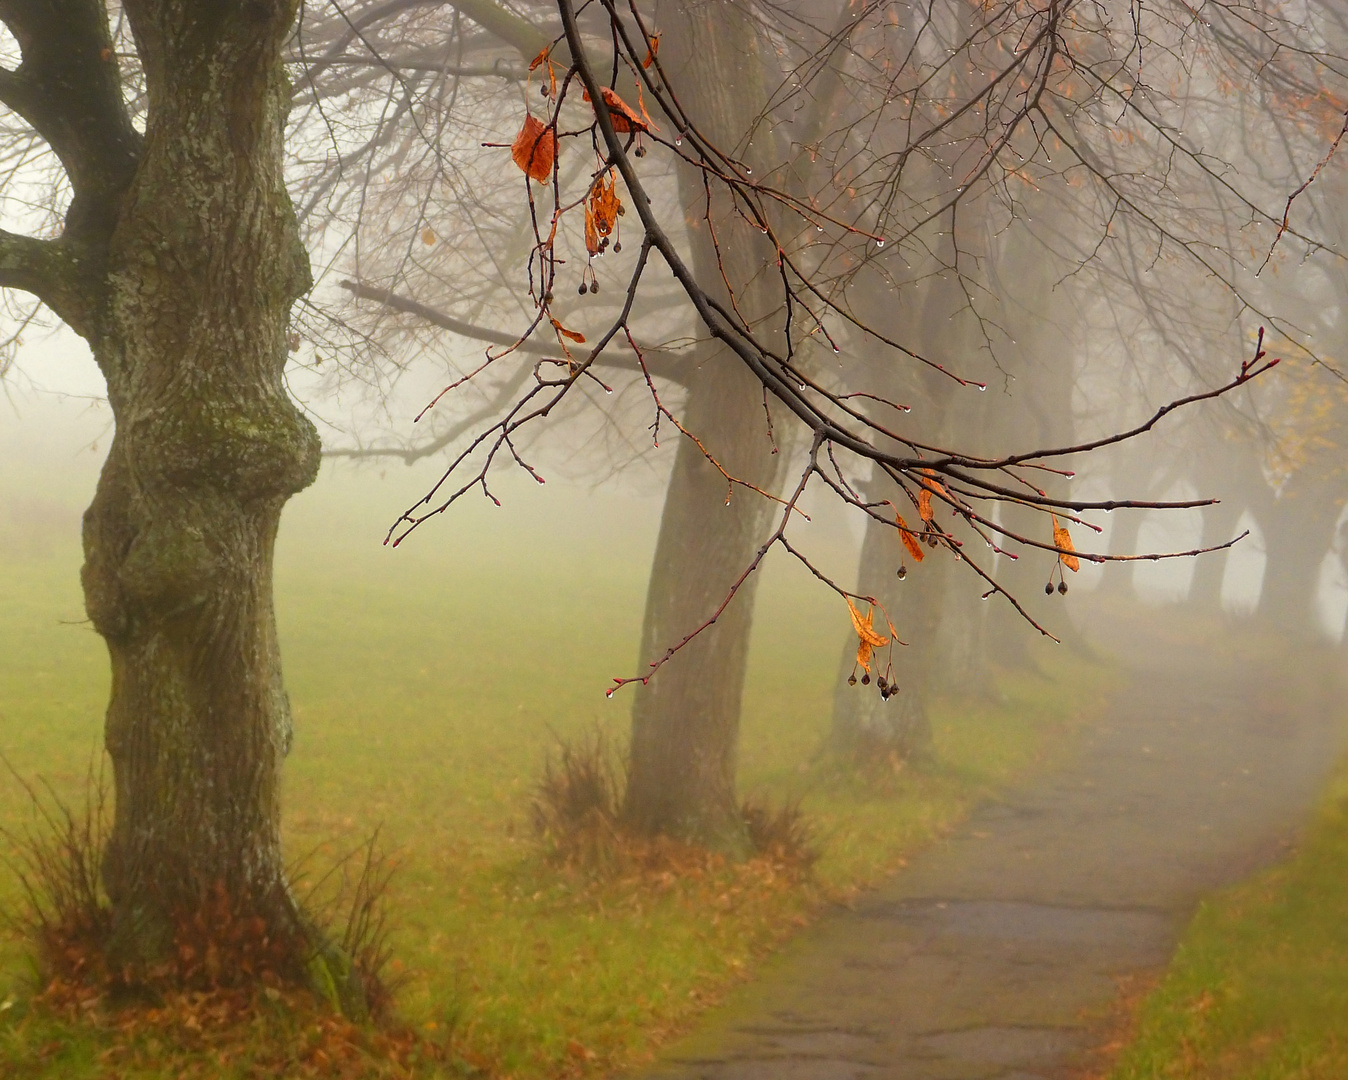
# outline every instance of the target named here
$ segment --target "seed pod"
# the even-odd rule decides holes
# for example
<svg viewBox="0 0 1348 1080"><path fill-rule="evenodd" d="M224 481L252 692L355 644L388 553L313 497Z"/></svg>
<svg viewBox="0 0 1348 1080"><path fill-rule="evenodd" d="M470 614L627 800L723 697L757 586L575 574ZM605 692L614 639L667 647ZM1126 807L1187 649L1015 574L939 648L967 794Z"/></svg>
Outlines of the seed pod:
<svg viewBox="0 0 1348 1080"><path fill-rule="evenodd" d="M586 283L582 282L579 286L577 291L579 295L585 295L589 291Z"/></svg>
<svg viewBox="0 0 1348 1080"><path fill-rule="evenodd" d="M613 250L615 254L620 253L622 249L621 241L615 241L613 246Z"/></svg>
<svg viewBox="0 0 1348 1080"><path fill-rule="evenodd" d="M1066 581L1062 580L1058 585L1057 590L1060 594L1065 595L1068 591L1068 587Z"/></svg>
<svg viewBox="0 0 1348 1080"><path fill-rule="evenodd" d="M856 674L852 674L847 681L849 686L855 686L857 682Z"/></svg>
<svg viewBox="0 0 1348 1080"><path fill-rule="evenodd" d="M1050 582L1045 584L1045 591L1046 595L1052 595L1054 590L1054 585Z"/></svg>
<svg viewBox="0 0 1348 1080"><path fill-rule="evenodd" d="M901 580L906 578L908 572L906 566L901 564L896 573L897 578Z"/></svg>
<svg viewBox="0 0 1348 1080"><path fill-rule="evenodd" d="M592 294L596 294L599 292L599 288L597 280L590 284L590 291Z"/></svg>
<svg viewBox="0 0 1348 1080"><path fill-rule="evenodd" d="M861 680L862 685L869 685L870 681L870 677L869 673L863 673Z"/></svg>

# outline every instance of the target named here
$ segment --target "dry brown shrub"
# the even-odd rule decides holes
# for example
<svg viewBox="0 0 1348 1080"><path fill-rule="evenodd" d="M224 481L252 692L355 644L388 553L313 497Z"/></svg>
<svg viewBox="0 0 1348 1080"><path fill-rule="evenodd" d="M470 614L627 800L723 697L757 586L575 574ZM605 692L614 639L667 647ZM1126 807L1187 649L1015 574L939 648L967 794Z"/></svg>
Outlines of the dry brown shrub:
<svg viewBox="0 0 1348 1080"><path fill-rule="evenodd" d="M605 733L598 730L578 744L557 739L557 752L548 755L530 805L534 829L550 861L588 873L604 875L620 872L628 864L632 839L622 827L620 817L622 793L626 783L626 769Z"/></svg>
<svg viewBox="0 0 1348 1080"><path fill-rule="evenodd" d="M596 878L645 878L659 885L671 878L695 877L725 869L725 855L668 837L637 835L626 826L621 811L627 776L626 763L603 732L598 730L579 742L557 741L557 750L545 759L543 774L535 788L531 804L532 821L547 858L557 865ZM776 874L795 879L807 875L818 858L809 825L796 801L774 808L762 800L748 800L742 809L750 847L749 862L767 862Z"/></svg>
<svg viewBox="0 0 1348 1080"><path fill-rule="evenodd" d="M110 792L104 772L90 766L82 811L71 808L46 781L30 784L5 761L10 775L26 793L35 818L32 828L22 832L0 831L0 840L8 850L0 859L18 881L21 902L0 915L7 925L34 946L38 980L37 1001L50 1008L82 1016L109 1002L170 1017L182 1013L199 1025L213 1019L223 1024L243 1023L264 995L307 993L306 960L316 948L341 953L361 986L369 1018L389 1022L394 998L409 977L393 962L387 901L395 864L379 844L379 832L338 859L304 890L299 903L299 924L289 937L277 933L252 905L240 905L221 881L205 885L194 905L173 914L173 947L161 963L145 969L114 968L108 960L113 915L100 878L101 856L111 828ZM304 878L304 865L295 866L291 880Z"/></svg>
<svg viewBox="0 0 1348 1080"><path fill-rule="evenodd" d="M86 796L82 812L70 808L46 781L39 781L40 789L25 781L5 759L4 766L26 793L35 818L34 826L21 833L0 829L0 839L8 849L2 861L19 883L23 904L0 913L5 924L35 946L39 977L44 986L95 987L107 985L110 975L104 958L112 927L111 911L100 883L100 857L110 829L109 791L105 775L91 766L86 779Z"/></svg>
<svg viewBox="0 0 1348 1080"><path fill-rule="evenodd" d="M359 978L370 1017L377 1020L389 1019L397 996L410 980L410 974L395 961L391 938L389 891L397 869L394 856L382 846L378 827L367 840L347 853L305 891L301 903L323 935L335 943L350 960ZM291 871L292 880L299 880L304 876L303 865L297 864Z"/></svg>
<svg viewBox="0 0 1348 1080"><path fill-rule="evenodd" d="M742 811L748 832L751 847L756 854L787 870L800 875L808 874L820 856L814 840L814 831L796 800L790 800L775 808L765 801L750 799L743 804Z"/></svg>

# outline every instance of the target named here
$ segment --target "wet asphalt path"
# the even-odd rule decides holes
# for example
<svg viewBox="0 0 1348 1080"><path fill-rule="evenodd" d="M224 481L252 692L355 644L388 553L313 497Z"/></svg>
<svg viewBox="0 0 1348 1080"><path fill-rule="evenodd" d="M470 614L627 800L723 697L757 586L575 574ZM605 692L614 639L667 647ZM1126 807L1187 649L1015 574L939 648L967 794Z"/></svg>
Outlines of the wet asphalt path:
<svg viewBox="0 0 1348 1080"><path fill-rule="evenodd" d="M646 1076L655 1080L1043 1080L1074 1074L1093 1049L1124 977L1162 970L1199 898L1277 858L1302 822L1342 745L1344 710L1330 664L1266 661L1245 646L1197 657L1178 633L1138 628L1110 645L1130 673L1102 719L1087 723L1078 750L1064 768L1006 792L854 909L825 919L690 1037L671 1046Z"/></svg>

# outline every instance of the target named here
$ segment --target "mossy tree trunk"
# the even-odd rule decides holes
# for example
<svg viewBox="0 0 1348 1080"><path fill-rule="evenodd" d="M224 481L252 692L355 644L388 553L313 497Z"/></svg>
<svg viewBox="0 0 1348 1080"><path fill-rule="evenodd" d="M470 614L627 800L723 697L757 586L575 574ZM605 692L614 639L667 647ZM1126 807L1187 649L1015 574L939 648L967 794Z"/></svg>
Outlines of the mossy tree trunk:
<svg viewBox="0 0 1348 1080"><path fill-rule="evenodd" d="M142 139L125 114L102 0L15 1L0 11L24 50L24 66L0 84L0 97L53 144L70 174L76 196L61 239L47 242L5 237L30 270L29 281L0 277L45 299L89 342L106 380L117 431L84 527L83 581L88 615L108 646L113 673L105 740L113 769L117 810L102 869L114 916L113 956L131 969L160 960L172 943L174 920L199 907L208 891L223 890L236 917L262 916L272 935L300 942L305 936L285 879L279 841L279 773L292 736L272 604L273 548L282 505L316 476L320 448L315 430L286 394L282 381L290 307L312 282L283 179L283 135L290 91L280 56L297 14L297 0L123 0L144 74L149 113Z"/></svg>
<svg viewBox="0 0 1348 1080"><path fill-rule="evenodd" d="M736 755L757 575L747 580L720 618L664 666L635 696L625 817L640 833L668 835L717 849L742 852L748 840L735 789ZM649 662L703 622L717 609L768 533L775 504L742 486L729 491L726 479L689 438L679 438L649 581L639 662ZM687 112L712 141L728 149L738 146L766 100L759 43L752 12L735 4L662 4L656 21L664 30L661 59ZM761 387L735 355L710 341L690 349L684 423L729 474L771 492L779 486L784 453L775 454L766 427ZM734 285L737 308L752 320L768 317L773 304L771 283L762 280L774 250L757 235L751 241L724 193L716 189L709 216L719 232L720 250L712 243L702 176L688 168L679 175L680 194L689 226L693 267L703 287L729 304L721 274ZM748 152L748 161L771 160L771 154Z"/></svg>

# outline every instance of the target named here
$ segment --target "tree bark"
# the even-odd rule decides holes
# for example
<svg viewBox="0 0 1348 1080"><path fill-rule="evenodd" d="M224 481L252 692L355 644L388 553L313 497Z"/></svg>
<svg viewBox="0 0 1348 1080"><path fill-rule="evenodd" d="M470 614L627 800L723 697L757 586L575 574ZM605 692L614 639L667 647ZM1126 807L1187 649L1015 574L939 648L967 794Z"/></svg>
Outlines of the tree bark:
<svg viewBox="0 0 1348 1080"><path fill-rule="evenodd" d="M719 619L664 666L635 697L625 818L633 828L733 852L745 851L747 834L735 790L736 755L756 583L751 575ZM639 661L643 666L705 621L719 606L768 533L775 503L741 487L730 489L724 476L689 438L679 438L649 582ZM753 14L737 6L669 3L660 6L657 22L665 29L661 57L683 104L709 138L724 148L737 146L766 99ZM768 436L760 386L734 355L713 342L693 349L684 423L728 473L772 493L779 487L785 453L776 453ZM704 289L728 302L721 273L735 286L735 305L752 320L766 318L774 305L770 284L760 280L773 255L770 245L745 238L745 229L720 191L710 208L721 249L712 244L701 175L685 168L678 178L690 234L693 267Z"/></svg>
<svg viewBox="0 0 1348 1080"><path fill-rule="evenodd" d="M1335 528L1345 500L1345 493L1333 482L1307 480L1295 475L1286 485L1269 512L1260 519L1266 545L1267 559L1257 616L1282 632L1297 636L1312 636L1315 632L1315 602L1322 560L1333 544Z"/></svg>
<svg viewBox="0 0 1348 1080"><path fill-rule="evenodd" d="M115 782L116 816L102 866L114 917L113 956L120 966L149 969L169 954L176 928L211 895L225 898L232 919L262 918L269 934L304 951L312 945L286 883L279 839L281 766L291 742L291 714L282 679L272 599L273 548L282 505L316 477L319 437L282 385L289 310L312 282L283 178L283 135L289 95L280 49L296 18L296 0L203 3L198 0L124 0L145 73L150 112L139 166L123 197L108 250L107 309L90 343L107 380L117 431L92 504L85 516L83 582L88 614L110 650L113 680L104 733ZM301 951L288 957L300 975L312 958Z"/></svg>

